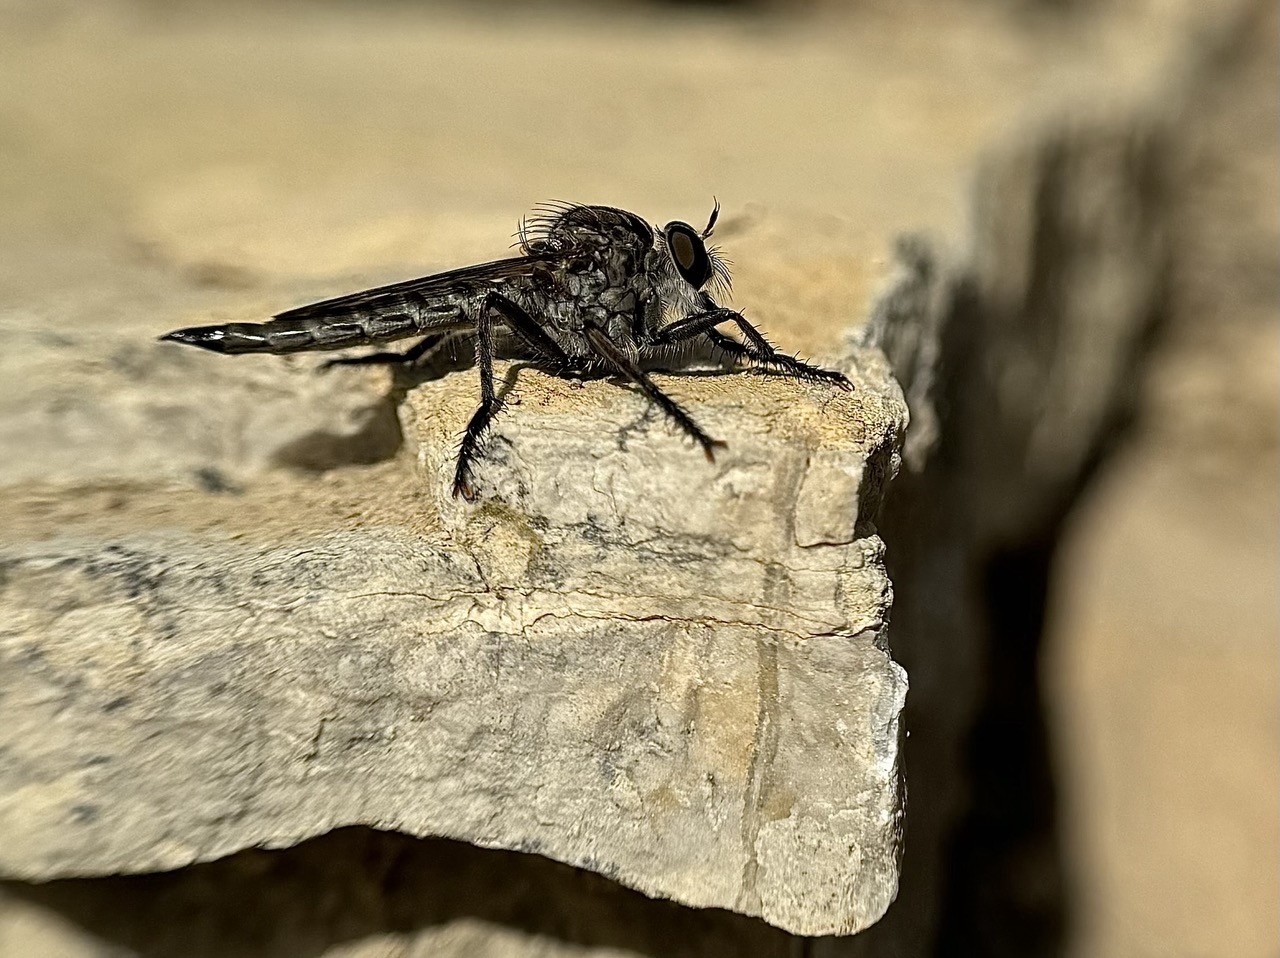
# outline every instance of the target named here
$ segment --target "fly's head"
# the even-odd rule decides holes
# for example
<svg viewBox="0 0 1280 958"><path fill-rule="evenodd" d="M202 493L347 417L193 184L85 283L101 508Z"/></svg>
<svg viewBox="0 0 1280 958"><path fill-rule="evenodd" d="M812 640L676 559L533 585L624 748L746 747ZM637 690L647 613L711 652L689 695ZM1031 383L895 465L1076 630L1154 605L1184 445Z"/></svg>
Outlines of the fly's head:
<svg viewBox="0 0 1280 958"><path fill-rule="evenodd" d="M707 245L706 240L712 236L720 208L717 200L706 225L701 231L682 221L672 221L660 229L658 243L664 302L673 313L686 315L700 307L706 295L723 294L729 291L731 284L728 262L717 247Z"/></svg>

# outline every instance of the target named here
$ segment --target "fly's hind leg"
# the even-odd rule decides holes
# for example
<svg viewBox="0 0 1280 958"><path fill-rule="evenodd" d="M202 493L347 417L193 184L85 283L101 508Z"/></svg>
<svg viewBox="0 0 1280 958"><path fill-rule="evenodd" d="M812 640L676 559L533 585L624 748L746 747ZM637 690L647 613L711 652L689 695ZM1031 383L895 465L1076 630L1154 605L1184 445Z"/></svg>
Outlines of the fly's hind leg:
<svg viewBox="0 0 1280 958"><path fill-rule="evenodd" d="M469 502L477 499L477 492L471 481L472 461L477 453L482 436L503 405L495 393L493 366L494 357L492 316L488 302L481 309L476 331L476 364L479 372L481 387L481 403L468 423L459 447L452 494L455 498L460 495Z"/></svg>
<svg viewBox="0 0 1280 958"><path fill-rule="evenodd" d="M494 386L494 329L496 323L501 323L541 360L551 365L556 373L570 372L574 364L563 350L521 306L496 292L487 296L480 310L476 330L476 359L481 381L481 404L468 424L460 445L452 494L474 502L477 493L471 480L472 464L484 433L503 407L503 401L497 397Z"/></svg>
<svg viewBox="0 0 1280 958"><path fill-rule="evenodd" d="M395 364L411 366L424 360L449 341L457 337L459 332L429 335L403 353L391 352L381 352L360 356L335 358L327 361L317 368L320 372L339 366Z"/></svg>

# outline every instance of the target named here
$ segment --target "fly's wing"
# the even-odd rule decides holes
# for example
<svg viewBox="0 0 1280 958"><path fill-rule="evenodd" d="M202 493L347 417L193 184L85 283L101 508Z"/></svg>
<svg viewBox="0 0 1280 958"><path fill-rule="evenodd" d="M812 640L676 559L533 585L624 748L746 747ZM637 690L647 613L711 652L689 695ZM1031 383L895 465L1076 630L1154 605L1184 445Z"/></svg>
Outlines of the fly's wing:
<svg viewBox="0 0 1280 958"><path fill-rule="evenodd" d="M310 350L327 350L382 343L462 327L473 321L465 309L492 289L510 293L531 279L537 260L524 256L454 270L333 298L280 313L266 323L238 323L176 330L161 338L224 353L287 353Z"/></svg>
<svg viewBox="0 0 1280 958"><path fill-rule="evenodd" d="M440 325L432 322L433 313L442 317L457 317L461 305L488 291L527 281L533 276L535 260L522 256L457 269L336 297L282 312L273 318L277 321L313 319L340 321L367 319L396 314L421 317L420 326L424 332Z"/></svg>

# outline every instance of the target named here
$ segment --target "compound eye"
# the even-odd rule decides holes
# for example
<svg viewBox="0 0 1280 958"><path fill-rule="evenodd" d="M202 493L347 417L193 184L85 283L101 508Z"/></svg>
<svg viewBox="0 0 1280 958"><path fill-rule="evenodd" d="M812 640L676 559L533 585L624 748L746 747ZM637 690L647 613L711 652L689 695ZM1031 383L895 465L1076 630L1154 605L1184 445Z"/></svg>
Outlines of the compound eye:
<svg viewBox="0 0 1280 958"><path fill-rule="evenodd" d="M710 259L700 235L689 224L674 222L665 227L665 234L671 257L682 277L696 288L701 288L710 277L712 270Z"/></svg>
<svg viewBox="0 0 1280 958"><path fill-rule="evenodd" d="M673 233L671 239L672 251L677 263L682 270L686 272L692 270L695 264L695 253L692 239L683 231Z"/></svg>

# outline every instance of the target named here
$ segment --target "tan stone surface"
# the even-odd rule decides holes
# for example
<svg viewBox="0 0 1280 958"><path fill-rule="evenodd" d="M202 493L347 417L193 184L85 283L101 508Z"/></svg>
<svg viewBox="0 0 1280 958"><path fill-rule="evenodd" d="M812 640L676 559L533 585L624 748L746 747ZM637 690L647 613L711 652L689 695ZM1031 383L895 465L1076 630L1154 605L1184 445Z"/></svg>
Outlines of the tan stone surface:
<svg viewBox="0 0 1280 958"><path fill-rule="evenodd" d="M881 357L868 351L850 359L854 393L756 376L671 377L666 382L729 447L712 466L632 392L601 381L578 388L527 369L519 376L479 477L483 502L466 505L448 495L457 432L477 400L474 374L455 374L413 389L400 414L421 474L390 463L342 480L314 482L290 502L265 482L253 494L205 493L215 512L147 531L149 504L123 493L105 517L95 509L51 535L31 493L11 530L27 534L7 546L3 607L5 769L0 804L4 872L25 879L169 869L255 845L283 846L349 823L540 853L689 905L733 908L799 933L850 933L877 919L894 896L901 831L896 751L905 677L880 646L890 595L879 542L858 509L893 473L906 409ZM832 543L796 540L796 505L848 530ZM821 483L832 464L867 483ZM825 464L802 498L811 455ZM335 507L345 488L351 511Z"/></svg>

